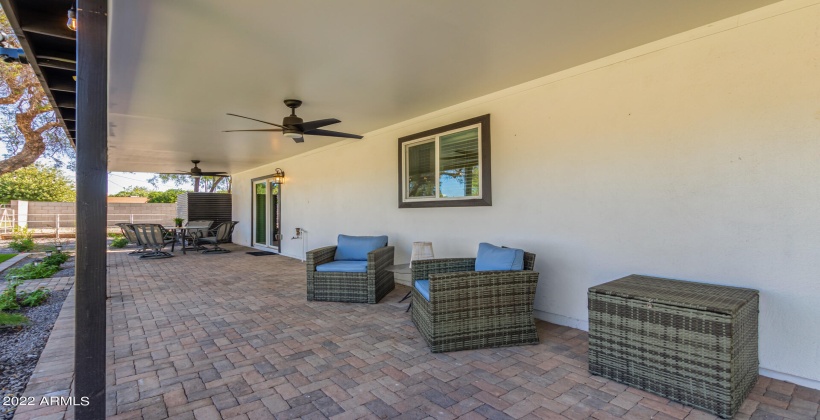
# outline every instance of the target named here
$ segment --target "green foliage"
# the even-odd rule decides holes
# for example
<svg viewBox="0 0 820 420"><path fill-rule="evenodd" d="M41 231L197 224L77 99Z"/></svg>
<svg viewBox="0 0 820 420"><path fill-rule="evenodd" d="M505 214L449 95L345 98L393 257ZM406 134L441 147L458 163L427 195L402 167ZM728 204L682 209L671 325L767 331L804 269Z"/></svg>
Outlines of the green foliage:
<svg viewBox="0 0 820 420"><path fill-rule="evenodd" d="M152 191L145 187L137 186L130 186L115 194L111 194L110 196L115 197L148 197Z"/></svg>
<svg viewBox="0 0 820 420"><path fill-rule="evenodd" d="M59 271L59 267L54 265L46 264L42 264L29 263L19 267L11 268L6 271L6 278L9 279L25 280L46 278L50 277L58 271Z"/></svg>
<svg viewBox="0 0 820 420"><path fill-rule="evenodd" d="M36 164L0 176L0 201L20 200L37 201L71 202L75 200L74 181L57 169L40 164Z"/></svg>
<svg viewBox="0 0 820 420"><path fill-rule="evenodd" d="M123 235L121 233L117 232L116 233L112 232L108 232L107 235L107 237L112 238L114 239L123 237Z"/></svg>
<svg viewBox="0 0 820 420"><path fill-rule="evenodd" d="M19 309L20 307L17 300L17 287L23 282L18 280L13 281L9 280L7 288L0 295L0 311L6 311Z"/></svg>
<svg viewBox="0 0 820 420"><path fill-rule="evenodd" d="M114 248L123 248L128 245L128 241L127 239L123 237L118 237L120 238L117 238L112 241L110 246Z"/></svg>
<svg viewBox="0 0 820 420"><path fill-rule="evenodd" d="M59 268L59 266L67 261L69 257L68 254L60 252L61 253L54 253L50 256L43 258L42 263L43 264L57 266L55 267Z"/></svg>
<svg viewBox="0 0 820 420"><path fill-rule="evenodd" d="M42 304L47 300L50 295L50 291L41 287L36 290L29 293L25 292L21 293L17 296L18 301L21 306L32 307L38 306Z"/></svg>
<svg viewBox="0 0 820 420"><path fill-rule="evenodd" d="M41 305L47 300L50 295L50 291L41 287L33 292L25 292L17 293L17 288L22 284L22 280L10 280L7 287L0 296L0 311L8 311L20 309L21 306L33 307Z"/></svg>
<svg viewBox="0 0 820 420"><path fill-rule="evenodd" d="M0 312L0 326L22 326L27 324L31 321L26 317L19 314L9 314L11 313Z"/></svg>
<svg viewBox="0 0 820 420"><path fill-rule="evenodd" d="M34 249L35 245L33 238L32 232L26 228L22 227L15 227L14 231L12 235L12 239L8 246L18 252L26 252L30 251Z"/></svg>
<svg viewBox="0 0 820 420"><path fill-rule="evenodd" d="M176 203L178 195L186 192L185 190L179 189L170 189L165 191L157 191L149 193L148 198L149 198L148 203Z"/></svg>
<svg viewBox="0 0 820 420"><path fill-rule="evenodd" d="M153 191L141 186L132 186L110 196L117 197L148 197L148 203L176 203L178 195L186 192L186 190L180 189L170 189L166 191Z"/></svg>
<svg viewBox="0 0 820 420"><path fill-rule="evenodd" d="M13 253L9 254L0 254L0 263L4 262L14 257L19 254Z"/></svg>

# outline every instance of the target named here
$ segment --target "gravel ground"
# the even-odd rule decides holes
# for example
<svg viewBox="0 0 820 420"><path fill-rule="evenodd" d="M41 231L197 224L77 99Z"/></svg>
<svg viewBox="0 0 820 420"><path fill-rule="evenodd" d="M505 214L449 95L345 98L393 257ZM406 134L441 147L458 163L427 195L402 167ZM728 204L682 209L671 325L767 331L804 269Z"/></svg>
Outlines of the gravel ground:
<svg viewBox="0 0 820 420"><path fill-rule="evenodd" d="M32 308L25 308L19 312L31 320L30 324L21 328L0 328L0 397L11 396L20 396L24 390L30 376L34 370L40 355L45 345L69 290L53 292L45 304ZM0 405L0 420L10 420L16 407Z"/></svg>

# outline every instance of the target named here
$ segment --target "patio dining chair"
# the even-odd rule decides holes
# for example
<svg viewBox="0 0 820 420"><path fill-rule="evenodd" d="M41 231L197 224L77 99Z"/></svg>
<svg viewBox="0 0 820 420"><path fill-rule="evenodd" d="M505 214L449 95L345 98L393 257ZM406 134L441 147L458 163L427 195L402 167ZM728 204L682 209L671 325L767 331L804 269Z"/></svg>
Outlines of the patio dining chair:
<svg viewBox="0 0 820 420"><path fill-rule="evenodd" d="M203 244L209 244L213 245L213 248L201 250L203 254L208 253L227 253L231 252L230 250L220 247L220 244L229 243L231 242L231 238L235 225L239 222L235 221L231 221L227 222L223 222L217 225L214 229L210 231L209 236L197 238L195 242L196 246L199 246Z"/></svg>
<svg viewBox="0 0 820 420"><path fill-rule="evenodd" d="M188 221L185 225L186 229L184 238L182 238L183 242L182 246L192 247L185 249L202 250L201 246L196 244L197 239L209 236L209 233L213 220L196 220L194 221Z"/></svg>
<svg viewBox="0 0 820 420"><path fill-rule="evenodd" d="M123 235L130 244L138 246L139 248L129 253L129 255L134 255L143 254L148 251L146 251L146 246L140 243L133 228L133 224L127 223L119 223L115 224L121 229Z"/></svg>
<svg viewBox="0 0 820 420"><path fill-rule="evenodd" d="M171 244L171 252L173 252L176 240L173 233L168 231L161 224L134 224L133 229L140 244L150 250L139 257L142 259L153 259L168 258L174 256L170 253L163 250L166 245Z"/></svg>
<svg viewBox="0 0 820 420"><path fill-rule="evenodd" d="M533 271L535 255L519 249L505 248L483 243L479 245L478 258L457 258L417 260L412 263L412 319L433 353L482 348L535 344L539 342L533 318L533 305L539 273Z"/></svg>
<svg viewBox="0 0 820 420"><path fill-rule="evenodd" d="M386 269L394 262L394 246L387 246L388 236L356 236L338 235L337 246L320 248L307 252L307 301L325 301L375 304L395 288L393 272Z"/></svg>

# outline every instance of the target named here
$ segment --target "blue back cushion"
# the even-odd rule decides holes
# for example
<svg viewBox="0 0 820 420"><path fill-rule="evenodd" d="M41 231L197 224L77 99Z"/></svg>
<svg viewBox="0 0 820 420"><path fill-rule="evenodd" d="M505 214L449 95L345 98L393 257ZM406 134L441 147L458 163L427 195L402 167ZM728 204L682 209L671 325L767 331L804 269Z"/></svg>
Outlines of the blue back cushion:
<svg viewBox="0 0 820 420"><path fill-rule="evenodd" d="M375 250L387 246L388 236L351 236L339 234L336 252L334 259L338 261L366 261L368 253Z"/></svg>
<svg viewBox="0 0 820 420"><path fill-rule="evenodd" d="M359 273L367 273L367 261L334 261L324 264L322 264L316 267L316 272L336 272Z"/></svg>
<svg viewBox="0 0 820 420"><path fill-rule="evenodd" d="M475 264L475 271L506 271L523 270L524 262L524 251L520 249L498 247L487 243L480 243Z"/></svg>
<svg viewBox="0 0 820 420"><path fill-rule="evenodd" d="M415 288L429 303L430 299L429 284L429 280L415 280L414 285Z"/></svg>

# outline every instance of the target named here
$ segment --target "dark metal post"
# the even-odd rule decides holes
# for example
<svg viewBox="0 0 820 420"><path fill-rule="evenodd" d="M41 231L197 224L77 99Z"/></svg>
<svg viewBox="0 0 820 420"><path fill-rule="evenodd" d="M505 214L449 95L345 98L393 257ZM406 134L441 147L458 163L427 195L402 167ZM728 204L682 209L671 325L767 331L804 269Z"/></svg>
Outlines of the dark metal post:
<svg viewBox="0 0 820 420"><path fill-rule="evenodd" d="M105 383L106 377L106 283L107 147L107 73L108 25L107 0L78 0L77 5L77 133L76 149L77 159L76 177L77 181L77 244L75 289L76 307L75 348L75 419L104 419L106 412ZM89 404L84 407L82 397L87 397Z"/></svg>

